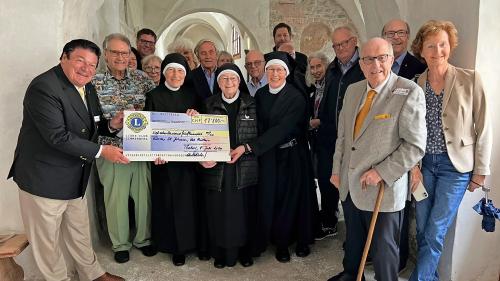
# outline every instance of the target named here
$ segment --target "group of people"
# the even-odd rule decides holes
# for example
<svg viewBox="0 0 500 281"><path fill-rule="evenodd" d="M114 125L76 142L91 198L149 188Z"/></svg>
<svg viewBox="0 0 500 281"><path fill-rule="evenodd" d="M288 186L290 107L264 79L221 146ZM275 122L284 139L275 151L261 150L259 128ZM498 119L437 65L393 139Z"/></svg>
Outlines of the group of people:
<svg viewBox="0 0 500 281"><path fill-rule="evenodd" d="M154 256L158 251L171 254L173 265L183 266L187 254L196 253L201 261L214 258L214 267L248 266L272 244L279 262L290 262L289 246L294 246L297 257L308 257L312 242L337 234L339 199L344 213L346 232L344 247L343 271L329 280L355 280L379 188L385 188L370 252L377 280L398 280L398 272L406 267L408 256L409 211L412 207L411 193L422 181L429 197L416 203L418 259L410 280L439 280L437 269L447 231L466 191L481 187L490 171L491 132L485 95L478 72L452 66L447 60L457 44L457 30L451 22L430 20L420 28L411 46L412 55L407 51L410 34L409 24L401 20L391 20L382 29L381 37L372 38L359 47L356 33L348 26L336 27L331 38L336 57L332 63L324 53L303 54L294 50L291 27L283 22L273 28L274 49L266 54L250 49L245 58L246 78L228 53L219 51L212 40L202 39L194 47L185 39L177 39L168 48L169 54L163 59L154 55L157 36L152 30L142 29L137 34L137 50L126 36L116 33L106 36L102 46L106 67L102 73L95 74L101 53L97 44L81 39L70 41L63 48L60 64L34 79L28 88L24 102L23 121L10 174L20 187L21 212L28 239L33 247L36 262L46 280L68 280L65 263L57 240L62 238L75 262L80 275L90 280L124 280L106 272L99 266L91 245L85 193L91 166L94 159L103 189L108 231L116 262L128 262L130 247L135 246L146 256ZM229 162L170 162L158 157L154 162L131 162L123 156L122 143L123 110L140 110L197 114L227 114L231 149ZM129 198L134 202L135 237L130 237ZM317 203L316 187L321 191L321 205Z"/></svg>

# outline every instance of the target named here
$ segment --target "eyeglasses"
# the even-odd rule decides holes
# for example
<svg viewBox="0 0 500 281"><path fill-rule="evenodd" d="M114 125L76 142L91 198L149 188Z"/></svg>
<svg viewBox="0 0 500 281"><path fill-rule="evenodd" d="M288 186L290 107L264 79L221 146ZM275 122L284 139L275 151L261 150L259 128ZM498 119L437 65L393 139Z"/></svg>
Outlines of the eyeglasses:
<svg viewBox="0 0 500 281"><path fill-rule="evenodd" d="M156 72L160 72L160 67L154 67L148 66L144 68L144 71L147 72L151 73Z"/></svg>
<svg viewBox="0 0 500 281"><path fill-rule="evenodd" d="M234 76L229 77L225 76L221 76L221 78L224 83L228 83L230 80L232 83L236 83L238 81L238 77Z"/></svg>
<svg viewBox="0 0 500 281"><path fill-rule="evenodd" d="M350 40L354 38L355 37L350 37L350 38L339 43L333 43L332 46L335 50L336 49L345 48L347 47Z"/></svg>
<svg viewBox="0 0 500 281"><path fill-rule="evenodd" d="M155 45L155 42L154 41L150 41L142 39L139 39L139 43L143 44L144 45Z"/></svg>
<svg viewBox="0 0 500 281"><path fill-rule="evenodd" d="M253 62L249 62L245 63L245 67L249 68L252 67L259 67L262 63L264 61L255 61Z"/></svg>
<svg viewBox="0 0 500 281"><path fill-rule="evenodd" d="M111 53L111 56L116 57L120 56L123 57L128 58L130 56L130 52L124 52L115 50L107 49L106 50Z"/></svg>
<svg viewBox="0 0 500 281"><path fill-rule="evenodd" d="M375 61L376 60L380 62L381 63L385 63L390 55L388 54L382 54L384 55L374 56L368 56L361 58L360 58L363 62L364 64L369 65L373 64Z"/></svg>
<svg viewBox="0 0 500 281"><path fill-rule="evenodd" d="M266 71L273 72L281 73L285 72L285 69L283 67L279 67L275 68L270 67L266 69Z"/></svg>
<svg viewBox="0 0 500 281"><path fill-rule="evenodd" d="M396 34L399 37L406 37L408 33L408 31L404 30L398 30L396 31L388 31L384 33L384 36L387 38L394 38Z"/></svg>

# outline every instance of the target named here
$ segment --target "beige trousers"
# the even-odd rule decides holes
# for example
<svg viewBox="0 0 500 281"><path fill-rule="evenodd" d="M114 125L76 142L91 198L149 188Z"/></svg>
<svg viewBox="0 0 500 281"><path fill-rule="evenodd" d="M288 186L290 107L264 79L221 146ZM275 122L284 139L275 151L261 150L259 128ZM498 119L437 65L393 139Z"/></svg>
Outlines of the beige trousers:
<svg viewBox="0 0 500 281"><path fill-rule="evenodd" d="M19 195L22 220L24 224L27 237L33 249L33 253L36 264L46 280L53 281L70 280L67 273L67 267L59 242L62 240L71 256L74 260L79 274L80 280L94 280L105 273L98 262L92 247L90 234L87 202L85 197L71 200L58 200L45 198L33 195L24 191L20 190Z"/></svg>

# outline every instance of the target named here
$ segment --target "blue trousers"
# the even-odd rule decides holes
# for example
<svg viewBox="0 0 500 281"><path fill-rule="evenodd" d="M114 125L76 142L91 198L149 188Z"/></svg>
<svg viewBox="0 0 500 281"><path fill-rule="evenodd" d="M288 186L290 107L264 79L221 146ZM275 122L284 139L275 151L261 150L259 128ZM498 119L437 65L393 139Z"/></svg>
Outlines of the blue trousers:
<svg viewBox="0 0 500 281"><path fill-rule="evenodd" d="M411 281L427 281L440 280L437 271L440 258L442 253L444 241L449 227L455 217L468 185L471 177L471 172L459 173L454 167L446 152L442 154L426 154L423 159L422 166L423 182L429 196L428 198L416 203L416 215L417 233L418 255L416 267L409 279Z"/></svg>

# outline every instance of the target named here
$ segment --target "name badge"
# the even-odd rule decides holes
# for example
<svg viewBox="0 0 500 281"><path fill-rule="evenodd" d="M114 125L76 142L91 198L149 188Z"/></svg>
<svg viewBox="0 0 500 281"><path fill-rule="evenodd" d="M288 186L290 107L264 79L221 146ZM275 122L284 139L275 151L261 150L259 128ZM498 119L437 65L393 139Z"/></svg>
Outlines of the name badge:
<svg viewBox="0 0 500 281"><path fill-rule="evenodd" d="M100 116L98 115L96 116L94 116L94 122L99 122L100 120Z"/></svg>
<svg viewBox="0 0 500 281"><path fill-rule="evenodd" d="M408 95L409 91L409 89L403 88L396 88L393 92L393 94L397 95L401 95L405 96Z"/></svg>

